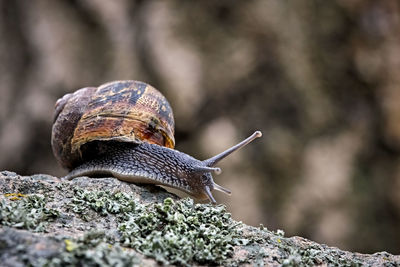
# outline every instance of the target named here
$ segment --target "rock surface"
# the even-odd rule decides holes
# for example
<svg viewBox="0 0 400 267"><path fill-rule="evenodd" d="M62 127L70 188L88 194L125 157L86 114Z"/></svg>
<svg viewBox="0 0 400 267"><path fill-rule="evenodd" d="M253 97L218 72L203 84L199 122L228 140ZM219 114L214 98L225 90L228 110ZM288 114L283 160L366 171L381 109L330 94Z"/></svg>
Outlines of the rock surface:
<svg viewBox="0 0 400 267"><path fill-rule="evenodd" d="M370 255L348 252L316 243L300 237L284 237L283 231L272 232L262 227L256 228L232 220L223 205L194 204L190 199L180 200L175 196L156 186L139 186L122 182L113 178L104 178L94 179L83 177L68 181L63 181L48 175L21 176L4 170L0 175L0 266L60 266L80 264L94 266L127 266L138 265L145 266L161 264L192 265L238 265L243 264L276 266L321 265L341 265L356 266L366 265L393 266L400 265L400 256L382 252Z"/></svg>

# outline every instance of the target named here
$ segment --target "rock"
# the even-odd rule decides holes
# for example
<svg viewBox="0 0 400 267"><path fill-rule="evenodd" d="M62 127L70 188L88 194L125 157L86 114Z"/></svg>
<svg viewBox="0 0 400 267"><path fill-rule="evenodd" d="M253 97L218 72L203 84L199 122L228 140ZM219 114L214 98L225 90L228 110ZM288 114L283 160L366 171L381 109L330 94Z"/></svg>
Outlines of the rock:
<svg viewBox="0 0 400 267"><path fill-rule="evenodd" d="M223 205L195 204L189 199L181 199L156 186L131 184L112 178L92 178L82 177L69 181L62 181L55 177L41 174L29 176L20 176L15 173L4 171L0 173L0 261L2 266L62 266L66 265L119 266L170 264L183 265L227 265L254 264L275 266L280 265L371 265L400 264L400 257L384 252L369 255L343 251L299 237L284 237L283 231L272 232L262 227L256 228L234 221Z"/></svg>

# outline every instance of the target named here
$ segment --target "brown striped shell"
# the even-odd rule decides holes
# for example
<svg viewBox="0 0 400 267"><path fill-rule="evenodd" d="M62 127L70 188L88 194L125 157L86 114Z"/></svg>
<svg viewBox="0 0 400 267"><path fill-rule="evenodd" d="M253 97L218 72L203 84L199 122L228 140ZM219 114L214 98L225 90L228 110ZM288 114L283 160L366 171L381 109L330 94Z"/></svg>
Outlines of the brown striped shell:
<svg viewBox="0 0 400 267"><path fill-rule="evenodd" d="M80 89L59 99L56 104L54 121L52 133L52 145L54 154L62 166L70 170L80 164L87 153L96 154L100 151L88 151L95 149L89 145L101 141L132 142L136 143L143 142L174 148L175 143L174 136L174 121L172 109L164 96L155 88L145 83L131 80L109 82L98 87L88 87Z"/></svg>

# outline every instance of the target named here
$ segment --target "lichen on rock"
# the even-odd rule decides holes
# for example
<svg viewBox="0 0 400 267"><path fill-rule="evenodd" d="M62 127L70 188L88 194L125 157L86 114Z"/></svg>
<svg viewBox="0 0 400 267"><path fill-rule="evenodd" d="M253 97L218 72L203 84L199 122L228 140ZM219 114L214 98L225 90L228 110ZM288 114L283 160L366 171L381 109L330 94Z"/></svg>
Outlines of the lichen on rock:
<svg viewBox="0 0 400 267"><path fill-rule="evenodd" d="M234 252L234 246L247 242L247 240L241 238L241 232L223 205L215 206L200 204L194 204L191 199L185 199L175 202L170 198L166 198L162 204L142 206L137 210L140 212L129 214L128 219L120 224L119 229L122 235L122 244L134 248L147 256L154 257L157 261L167 264L189 265L194 263L207 264L225 264L226 260L232 257Z"/></svg>
<svg viewBox="0 0 400 267"><path fill-rule="evenodd" d="M282 230L272 232L263 227L258 228L249 226L233 220L224 205L196 204L190 199L181 199L156 186L139 186L110 178L93 179L85 177L77 178L71 181L64 181L48 175L20 176L11 172L0 172L0 245L0 261L2 266L73 266L77 264L84 266L120 266L169 264L182 265L238 265L243 264L285 266L331 265L344 266L381 265L400 265L400 257L383 252L370 255L348 252L316 243L299 237L285 237Z"/></svg>
<svg viewBox="0 0 400 267"><path fill-rule="evenodd" d="M19 193L5 193L3 199L0 200L0 224L6 226L14 227L14 228L31 230L37 232L45 231L47 222L54 221L59 216L59 212L54 209L45 207L47 201L44 196L37 194L33 194L27 195Z"/></svg>

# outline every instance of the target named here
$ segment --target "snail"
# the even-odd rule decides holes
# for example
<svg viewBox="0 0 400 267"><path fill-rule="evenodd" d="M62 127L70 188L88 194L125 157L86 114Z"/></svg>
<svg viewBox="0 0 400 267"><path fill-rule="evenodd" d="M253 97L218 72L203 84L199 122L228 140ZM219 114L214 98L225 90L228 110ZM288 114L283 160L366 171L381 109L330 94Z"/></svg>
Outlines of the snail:
<svg viewBox="0 0 400 267"><path fill-rule="evenodd" d="M221 153L206 160L200 161L187 154L174 150L175 143L174 134L174 119L171 107L165 97L155 88L143 82L131 80L109 82L98 87L86 87L64 96L56 102L51 141L53 152L57 160L62 166L70 171L63 179L69 180L81 176L97 177L107 175L111 175L118 179L129 182L162 185L179 189L200 200L209 199L212 203L216 203L211 191L216 190L231 194L229 190L217 184L213 180L211 173L219 174L221 169L214 166L223 158L261 136L261 132L257 131L243 141Z"/></svg>

